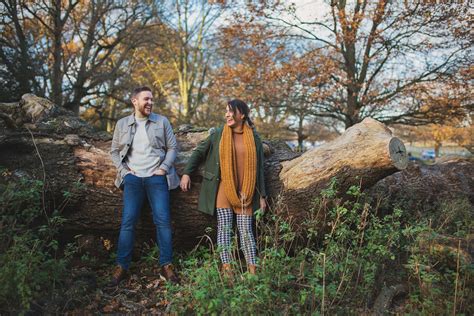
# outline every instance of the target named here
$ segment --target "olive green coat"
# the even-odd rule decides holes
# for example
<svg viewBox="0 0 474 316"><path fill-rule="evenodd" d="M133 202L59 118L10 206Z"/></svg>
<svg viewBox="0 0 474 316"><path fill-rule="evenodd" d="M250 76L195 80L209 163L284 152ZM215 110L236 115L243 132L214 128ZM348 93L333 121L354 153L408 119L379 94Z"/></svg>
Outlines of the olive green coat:
<svg viewBox="0 0 474 316"><path fill-rule="evenodd" d="M196 170L202 161L205 161L204 171L198 205L198 209L203 212L208 214L213 215L215 211L217 194L220 180L219 151L219 146L222 134L223 128L210 129L210 135L197 146L193 151L183 172L183 174L191 175ZM259 199L266 196L264 177L264 159L262 143L258 135L254 130L254 135L257 157L257 164L256 187L252 203L254 211L260 208L260 204Z"/></svg>

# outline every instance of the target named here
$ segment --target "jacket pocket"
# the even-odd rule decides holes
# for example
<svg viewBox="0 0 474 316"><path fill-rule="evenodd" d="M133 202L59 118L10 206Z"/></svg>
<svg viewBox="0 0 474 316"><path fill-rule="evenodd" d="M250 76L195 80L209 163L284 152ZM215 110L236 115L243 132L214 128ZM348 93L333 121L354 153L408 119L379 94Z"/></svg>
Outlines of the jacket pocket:
<svg viewBox="0 0 474 316"><path fill-rule="evenodd" d="M123 130L121 130L119 136L119 143L121 146L125 146L126 144L130 143L129 136L129 130L127 129Z"/></svg>
<svg viewBox="0 0 474 316"><path fill-rule="evenodd" d="M213 173L206 171L204 171L203 177L208 180L213 180L215 176Z"/></svg>
<svg viewBox="0 0 474 316"><path fill-rule="evenodd" d="M159 148L163 147L165 143L164 133L164 129L165 128L154 125L155 126L150 126L149 134L149 138L151 145L155 148Z"/></svg>

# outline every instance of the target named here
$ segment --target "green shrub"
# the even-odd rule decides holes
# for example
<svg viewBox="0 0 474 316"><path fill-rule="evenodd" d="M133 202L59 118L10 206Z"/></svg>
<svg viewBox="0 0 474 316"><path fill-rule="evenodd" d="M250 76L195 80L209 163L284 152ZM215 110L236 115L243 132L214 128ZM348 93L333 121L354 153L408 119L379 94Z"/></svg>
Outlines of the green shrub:
<svg viewBox="0 0 474 316"><path fill-rule="evenodd" d="M191 311L201 314L275 314L343 313L358 310L367 310L371 299L378 288L377 280L382 268L394 262L400 249L403 228L400 219L403 215L402 211L397 209L390 215L381 218L377 217L370 205L364 202L359 188L353 186L348 192L354 199L344 202L336 199L336 184L334 180L317 201L302 223L297 223L285 220L284 211L277 204L264 221L260 219L261 215L257 213L257 241L260 259L258 276L253 276L245 273L240 259L235 261L236 282L231 287L219 273L219 259L213 245L208 249L204 247L186 256L181 263L183 275L185 279L182 286L172 287L170 292L171 309L179 313Z"/></svg>
<svg viewBox="0 0 474 316"><path fill-rule="evenodd" d="M453 313L455 303L457 313L472 313L472 299L473 267L468 254L457 265L458 250L452 247L450 256L433 250L432 236L451 233L464 243L472 232L472 216L466 213L463 202L446 204L446 212L435 220L440 224L434 228L431 224L435 219L413 218L412 213L396 208L388 215L381 217L356 185L346 192L352 199L344 201L338 198L336 181L334 179L321 194L303 220L296 222L287 216L285 208L276 203L263 220L261 211L256 214L257 223L256 236L260 259L257 277L245 273L245 261L237 251L237 240L233 244L234 270L235 278L232 286L219 272L220 262L216 248L208 238L210 247L202 247L184 256L180 262L183 281L181 286L170 286L167 299L171 302L170 310L179 313L218 314L354 314L370 312L375 299L384 285L407 284L408 291L397 310L403 313L440 314Z"/></svg>
<svg viewBox="0 0 474 316"><path fill-rule="evenodd" d="M474 229L474 211L467 200L456 200L449 203L443 203L441 211L434 214L434 218L425 221L425 225L420 225L416 227L407 227L402 234L412 242L406 243L405 250L409 255L405 266L408 276L410 288L408 310L418 312L422 314L453 314L457 312L472 314L474 305L474 267L471 256L467 250L472 242Z"/></svg>
<svg viewBox="0 0 474 316"><path fill-rule="evenodd" d="M67 257L58 258L58 250L59 244L55 237L64 220L57 211L48 215L42 203L43 182L25 179L16 180L7 176L0 185L0 303L1 309L8 312L25 312L30 309L32 301L44 297L50 293L55 288L66 273ZM2 176L9 171L2 169Z"/></svg>
<svg viewBox="0 0 474 316"><path fill-rule="evenodd" d="M15 237L13 243L6 253L0 255L0 304L11 310L16 310L25 311L29 309L31 301L48 293L56 286L56 283L64 277L66 270L66 259L56 259L52 254L57 246L54 241L46 242L29 233L25 233L20 236Z"/></svg>

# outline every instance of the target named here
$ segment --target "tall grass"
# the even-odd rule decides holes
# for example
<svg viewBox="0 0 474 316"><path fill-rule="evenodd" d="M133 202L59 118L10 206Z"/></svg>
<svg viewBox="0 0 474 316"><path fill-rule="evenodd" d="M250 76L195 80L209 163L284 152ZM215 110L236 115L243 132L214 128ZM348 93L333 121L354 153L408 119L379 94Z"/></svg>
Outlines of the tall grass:
<svg viewBox="0 0 474 316"><path fill-rule="evenodd" d="M202 245L181 259L182 286L171 286L168 299L171 303L168 310L180 313L192 312L200 314L325 314L366 313L372 311L374 301L384 286L402 284L408 289L397 308L401 312L414 312L442 314L451 312L455 303L457 312L473 311L467 303L472 292L472 265L468 262L445 257L454 270L441 269L432 252L421 241L426 241L426 236L439 233L428 221L410 222L408 213L396 207L390 215L380 217L358 187L351 187L347 193L352 199L344 201L338 198L336 182L334 181L314 202L314 206L305 216L303 221L294 221L288 215L288 211L277 201L267 214L257 213L256 234L260 260L257 276L247 274L244 260L237 249L237 240L234 240L234 281L230 282L219 273L218 250L209 238L205 238L207 246Z"/></svg>

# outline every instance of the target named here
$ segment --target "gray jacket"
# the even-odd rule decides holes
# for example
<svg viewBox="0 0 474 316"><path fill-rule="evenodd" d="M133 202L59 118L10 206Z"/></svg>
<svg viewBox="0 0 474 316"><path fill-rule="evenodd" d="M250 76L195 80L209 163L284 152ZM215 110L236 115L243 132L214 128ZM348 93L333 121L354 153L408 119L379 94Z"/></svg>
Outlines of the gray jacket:
<svg viewBox="0 0 474 316"><path fill-rule="evenodd" d="M170 123L166 117L151 112L146 124L146 132L154 153L160 157L160 163L159 168L165 170L167 174L168 185L170 190L176 188L179 184L180 180L174 167L174 162L177 155L177 142ZM123 179L129 170L124 160L126 158L136 131L136 127L134 113L119 120L116 124L110 152L112 160L117 169L117 175L115 181L115 185L119 188L123 188Z"/></svg>

